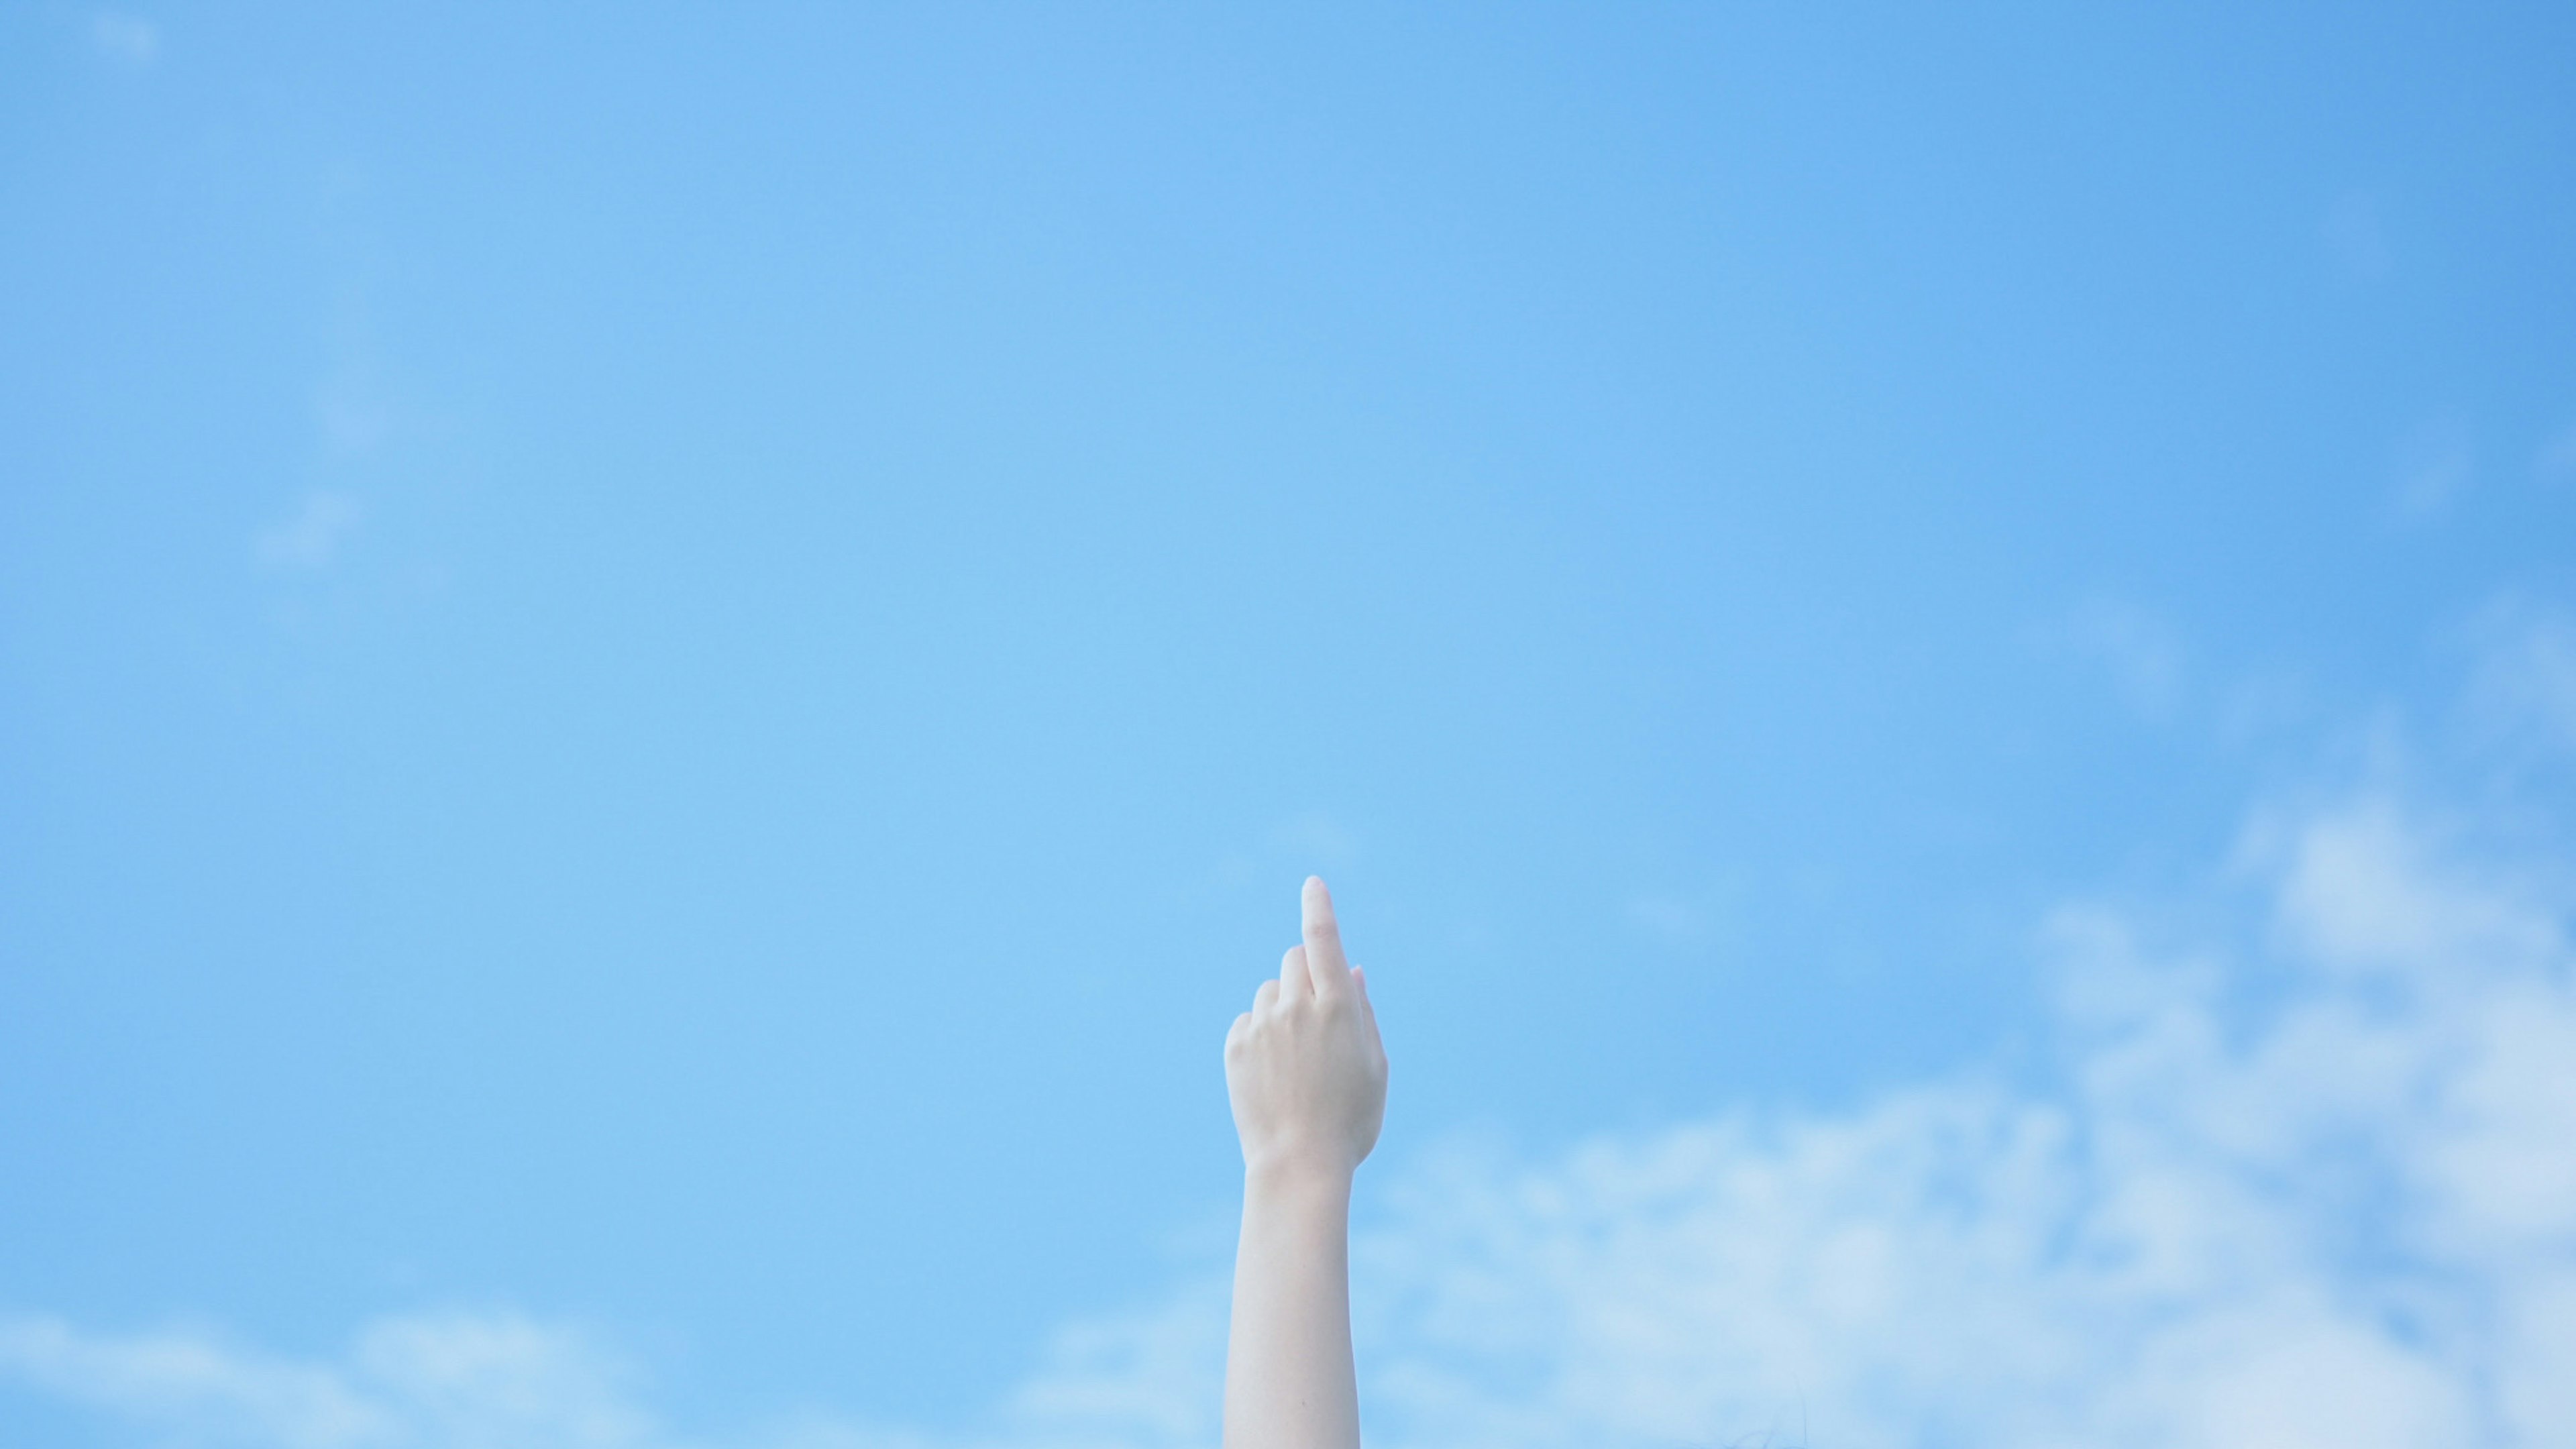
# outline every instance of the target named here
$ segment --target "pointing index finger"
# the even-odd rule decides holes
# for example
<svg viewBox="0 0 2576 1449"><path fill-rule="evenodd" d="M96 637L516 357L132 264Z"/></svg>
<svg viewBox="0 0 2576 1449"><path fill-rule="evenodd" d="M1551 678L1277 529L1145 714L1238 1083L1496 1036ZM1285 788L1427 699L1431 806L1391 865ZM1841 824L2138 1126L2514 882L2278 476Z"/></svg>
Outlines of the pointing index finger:
<svg viewBox="0 0 2576 1449"><path fill-rule="evenodd" d="M1320 877L1308 876L1301 892L1302 935L1307 968L1318 996L1351 990L1350 974L1342 946L1330 894Z"/></svg>

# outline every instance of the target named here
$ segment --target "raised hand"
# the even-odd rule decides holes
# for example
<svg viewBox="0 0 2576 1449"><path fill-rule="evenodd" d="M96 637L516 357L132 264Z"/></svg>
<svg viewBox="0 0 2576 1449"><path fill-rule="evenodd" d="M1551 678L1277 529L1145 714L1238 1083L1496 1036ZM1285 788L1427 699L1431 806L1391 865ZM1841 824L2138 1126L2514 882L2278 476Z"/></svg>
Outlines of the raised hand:
<svg viewBox="0 0 2576 1449"><path fill-rule="evenodd" d="M1235 1273L1223 1416L1223 1449L1361 1449L1348 1305L1348 1213L1355 1169L1376 1144L1383 1116L1388 1069L1363 975L1345 962L1329 895L1320 879L1308 878L1302 887L1302 943L1285 953L1278 976L1260 986L1252 1009L1237 1018L1225 1041L1226 1080L1246 1164L1244 1216Z"/></svg>
<svg viewBox="0 0 2576 1449"><path fill-rule="evenodd" d="M1301 892L1302 942L1285 952L1278 976L1259 987L1252 1009L1237 1018L1226 1039L1225 1065L1233 1113L1248 1171L1314 1172L1346 1179L1375 1146L1382 1124L1388 1069L1363 974L1346 963L1329 893L1320 878L1308 877Z"/></svg>

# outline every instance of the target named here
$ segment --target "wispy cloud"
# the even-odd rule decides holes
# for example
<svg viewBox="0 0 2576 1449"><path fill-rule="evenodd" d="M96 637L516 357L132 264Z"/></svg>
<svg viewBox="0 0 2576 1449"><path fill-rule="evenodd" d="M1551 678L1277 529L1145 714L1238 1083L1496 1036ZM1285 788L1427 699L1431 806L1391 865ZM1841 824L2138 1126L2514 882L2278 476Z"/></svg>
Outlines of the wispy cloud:
<svg viewBox="0 0 2576 1449"><path fill-rule="evenodd" d="M981 1433L950 1436L815 1414L716 1439L674 1432L643 1407L634 1365L591 1332L503 1311L390 1316L368 1325L342 1355L291 1361L196 1328L117 1334L83 1332L48 1316L0 1317L0 1375L175 1442L241 1449L826 1449L1083 1449L1087 1446L1214 1443L1219 1401L1197 1390L1221 1375L1228 1283L1208 1277L1136 1312L1075 1322L1057 1330L1038 1369L1018 1386Z"/></svg>
<svg viewBox="0 0 2576 1449"><path fill-rule="evenodd" d="M2255 808L2235 850L2210 867L2218 913L2068 901L2038 924L2056 1005L2051 1068L2026 1082L1966 1071L1832 1113L1734 1113L1534 1154L1476 1137L1373 1169L1354 1246L1355 1322L1370 1442L1382 1449L1641 1449L1762 1439L1836 1446L2544 1446L2576 1441L2576 960L2563 856L2480 846L2475 804L2366 783L2303 805ZM308 1449L731 1445L808 1449L1203 1449L1217 1440L1227 1282L1200 1273L1122 1310L1064 1324L1019 1386L978 1423L935 1430L826 1419L715 1439L683 1439L660 1427L614 1360L574 1331L502 1315L389 1319L329 1360L280 1360L196 1334L91 1335L42 1317L0 1325L0 1373L186 1440Z"/></svg>
<svg viewBox="0 0 2576 1449"><path fill-rule="evenodd" d="M2576 1106L2576 1004L2562 914L2436 849L2390 799L2363 795L2279 830L2264 913L2296 985L2245 1031L2222 954L2150 950L2139 923L2100 907L2068 906L2048 926L2061 974L2066 1075L2057 1091L2018 1094L1972 1080L1921 1085L1844 1116L1726 1120L1588 1144L1548 1162L1471 1153L1420 1172L1397 1192L1398 1216L1359 1256L1378 1309L1365 1351L1383 1443L1702 1445L1807 1421L1818 1444L2545 1444L2576 1434L2576 1406L2553 1367L2576 1356Z"/></svg>
<svg viewBox="0 0 2576 1449"><path fill-rule="evenodd" d="M183 1426L194 1436L220 1443L278 1444L303 1449L381 1440L388 1424L374 1406L353 1394L329 1368L277 1361L253 1352L233 1349L205 1335L177 1332L114 1337L89 1336L51 1318L19 1317L0 1324L0 1365L30 1386L146 1424Z"/></svg>
<svg viewBox="0 0 2576 1449"><path fill-rule="evenodd" d="M2476 477L2476 452L2467 424L2456 417L2445 417L2423 424L2401 444L2388 501L2399 520L2411 522L2426 520L2446 512L2467 490Z"/></svg>
<svg viewBox="0 0 2576 1449"><path fill-rule="evenodd" d="M138 68L149 65L158 58L161 42L160 28L151 21L118 12L101 12L93 16L90 28L92 42L101 53L113 61Z"/></svg>
<svg viewBox="0 0 2576 1449"><path fill-rule="evenodd" d="M2511 598L2488 607L2472 628L2475 662L2464 704L2473 730L2486 741L2507 741L2544 754L2576 750L2576 621Z"/></svg>
<svg viewBox="0 0 2576 1449"><path fill-rule="evenodd" d="M2560 482L2576 481L2576 426L2570 426L2551 438L2540 450L2535 460L2535 471L2544 479Z"/></svg>
<svg viewBox="0 0 2576 1449"><path fill-rule="evenodd" d="M2122 702L2135 714L2150 721L2168 720L2183 703L2188 682L2187 655L2178 631L2159 615L2131 601L2105 597L2090 599L2057 624L2041 631L2043 643L2102 668Z"/></svg>
<svg viewBox="0 0 2576 1449"><path fill-rule="evenodd" d="M1674 944L1694 942L1707 935L1708 926L1705 913L1689 901L1663 892L1642 891L1630 894L1624 905L1624 914L1630 925L1650 936Z"/></svg>
<svg viewBox="0 0 2576 1449"><path fill-rule="evenodd" d="M273 567L315 569L329 565L361 518L357 502L347 494L329 490L316 490L307 494L297 511L258 531L253 540L254 555L259 562Z"/></svg>
<svg viewBox="0 0 2576 1449"><path fill-rule="evenodd" d="M1271 833L1271 843L1276 849L1294 854L1325 868L1347 867L1359 855L1359 842L1355 834L1332 815L1322 810L1309 810L1281 823Z"/></svg>

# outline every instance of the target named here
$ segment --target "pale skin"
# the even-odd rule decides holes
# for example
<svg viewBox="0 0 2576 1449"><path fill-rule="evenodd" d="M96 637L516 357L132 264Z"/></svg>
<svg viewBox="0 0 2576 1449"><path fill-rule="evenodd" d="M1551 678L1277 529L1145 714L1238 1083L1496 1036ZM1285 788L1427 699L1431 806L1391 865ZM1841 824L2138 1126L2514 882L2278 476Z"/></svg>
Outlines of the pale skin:
<svg viewBox="0 0 2576 1449"><path fill-rule="evenodd" d="M1233 1294L1223 1416L1223 1449L1358 1449L1361 1440L1349 1316L1348 1219L1352 1178L1380 1136L1388 1071L1363 973L1346 962L1329 892L1319 878L1308 877L1301 891L1301 943L1287 951L1276 977L1264 982L1225 1040L1225 1075L1246 1167L1245 1203Z"/></svg>

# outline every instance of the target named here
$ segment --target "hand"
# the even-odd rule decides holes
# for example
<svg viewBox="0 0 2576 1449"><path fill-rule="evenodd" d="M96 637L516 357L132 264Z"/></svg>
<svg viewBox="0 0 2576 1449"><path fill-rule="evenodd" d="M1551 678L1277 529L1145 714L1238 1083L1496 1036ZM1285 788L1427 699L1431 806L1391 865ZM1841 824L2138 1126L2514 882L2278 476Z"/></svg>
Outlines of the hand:
<svg viewBox="0 0 2576 1449"><path fill-rule="evenodd" d="M1329 894L1320 878L1309 877L1302 888L1302 943L1286 951L1278 976L1260 986L1252 1009L1237 1018L1226 1039L1225 1064L1230 1099L1248 1173L1320 1171L1347 1179L1372 1149L1381 1130L1388 1069L1362 972L1346 965Z"/></svg>

